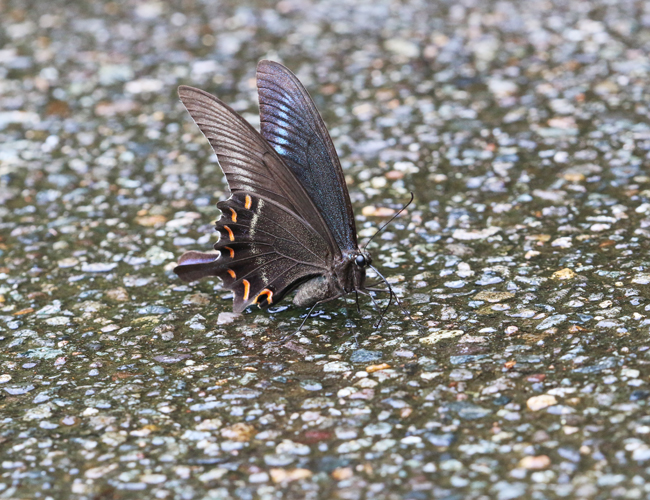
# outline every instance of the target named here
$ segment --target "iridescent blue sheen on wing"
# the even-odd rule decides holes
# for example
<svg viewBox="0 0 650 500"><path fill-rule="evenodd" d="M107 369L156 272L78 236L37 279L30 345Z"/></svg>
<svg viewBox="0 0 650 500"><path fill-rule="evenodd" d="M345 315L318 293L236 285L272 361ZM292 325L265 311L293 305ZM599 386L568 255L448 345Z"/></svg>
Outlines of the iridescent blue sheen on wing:
<svg viewBox="0 0 650 500"><path fill-rule="evenodd" d="M351 250L357 248L356 230L352 208L341 165L326 127L311 98L301 83L287 68L277 63L265 60L258 63L257 78L260 105L261 133L299 180L325 220L340 250Z"/></svg>

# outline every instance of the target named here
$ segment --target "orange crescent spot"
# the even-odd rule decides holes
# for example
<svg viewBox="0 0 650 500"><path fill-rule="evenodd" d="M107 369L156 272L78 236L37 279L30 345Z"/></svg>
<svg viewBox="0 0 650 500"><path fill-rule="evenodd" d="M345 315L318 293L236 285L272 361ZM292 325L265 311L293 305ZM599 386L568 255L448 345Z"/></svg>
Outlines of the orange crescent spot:
<svg viewBox="0 0 650 500"><path fill-rule="evenodd" d="M232 222L236 223L237 221L237 214L235 210L231 208L230 209L232 214L231 216Z"/></svg>
<svg viewBox="0 0 650 500"><path fill-rule="evenodd" d="M244 279L242 282L244 286L244 290L243 299L244 301L248 300L249 295L250 291L250 282Z"/></svg>
<svg viewBox="0 0 650 500"><path fill-rule="evenodd" d="M250 196L248 195L246 195L245 200L245 207L246 209L250 209L252 204L252 200Z"/></svg>
<svg viewBox="0 0 650 500"><path fill-rule="evenodd" d="M233 249L229 247L225 246L223 248L229 251L230 253L230 258L233 259L235 255L234 249Z"/></svg>
<svg viewBox="0 0 650 500"><path fill-rule="evenodd" d="M223 225L224 229L228 232L230 241L234 241L235 238L234 237L233 231L227 226Z"/></svg>
<svg viewBox="0 0 650 500"><path fill-rule="evenodd" d="M265 289L259 293L255 299L254 303L258 303L259 298L263 295L267 295L267 301L269 305L273 303L272 302L273 293L270 289Z"/></svg>
<svg viewBox="0 0 650 500"><path fill-rule="evenodd" d="M227 269L228 274L234 279L236 279L236 275L234 271L230 269Z"/></svg>

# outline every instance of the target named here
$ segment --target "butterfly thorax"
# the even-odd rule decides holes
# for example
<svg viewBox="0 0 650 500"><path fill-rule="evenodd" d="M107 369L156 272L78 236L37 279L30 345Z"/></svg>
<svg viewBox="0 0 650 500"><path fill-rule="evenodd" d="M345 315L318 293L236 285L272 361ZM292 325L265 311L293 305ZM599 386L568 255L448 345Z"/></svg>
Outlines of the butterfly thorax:
<svg viewBox="0 0 650 500"><path fill-rule="evenodd" d="M309 307L315 304L329 301L358 290L363 290L366 276L366 269L372 262L371 256L366 252L358 249L343 251L342 255L334 262L331 271L326 274L314 278L306 282L299 287L293 300L294 304L300 307Z"/></svg>

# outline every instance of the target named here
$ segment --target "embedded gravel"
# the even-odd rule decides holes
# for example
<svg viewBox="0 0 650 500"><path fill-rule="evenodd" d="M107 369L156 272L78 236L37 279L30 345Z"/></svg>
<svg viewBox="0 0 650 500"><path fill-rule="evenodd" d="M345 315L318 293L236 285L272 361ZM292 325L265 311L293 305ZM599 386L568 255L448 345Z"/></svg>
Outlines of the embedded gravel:
<svg viewBox="0 0 650 500"><path fill-rule="evenodd" d="M196 0L124 2L51 1L31 4L9 0L0 6L0 499L399 499L650 499L650 287L650 152L650 8L648 2L370 1L201 2ZM228 196L225 182L210 148L177 100L176 86L187 83L215 93L255 125L258 121L254 75L258 59L281 60L302 79L322 111L342 160L363 241L415 192L415 204L368 246L370 252L415 319L425 326L420 332L395 306L376 330L377 310L364 301L360 315L352 297L318 307L302 331L281 349L266 346L297 328L307 311L284 302L267 312L251 309L236 317L218 279L185 286L171 273L176 259L185 249L208 250L215 239L216 202Z"/></svg>

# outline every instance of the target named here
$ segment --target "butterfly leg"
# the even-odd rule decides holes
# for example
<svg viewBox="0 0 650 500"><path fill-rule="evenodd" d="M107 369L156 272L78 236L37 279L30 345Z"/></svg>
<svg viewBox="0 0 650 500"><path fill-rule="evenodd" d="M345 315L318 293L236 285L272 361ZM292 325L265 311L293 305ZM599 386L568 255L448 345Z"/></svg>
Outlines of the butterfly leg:
<svg viewBox="0 0 650 500"><path fill-rule="evenodd" d="M370 293L367 293L367 291L375 291L388 292L382 289L376 289L366 288L362 290L357 290L364 295L369 296L374 305L377 310L381 310L381 307ZM380 326L388 306L381 312L378 322L374 326L376 329ZM390 306L390 301L389 304Z"/></svg>
<svg viewBox="0 0 650 500"><path fill-rule="evenodd" d="M267 348L281 346L287 343L287 341L297 334L302 328L313 311L317 306L335 299L340 297L342 295L338 295L317 302L312 305L309 311L297 329L293 332L281 338L280 340L267 343L264 348Z"/></svg>
<svg viewBox="0 0 650 500"><path fill-rule="evenodd" d="M401 310L410 320L416 327L420 332L426 331L426 328L420 323L414 319L410 313L404 307L402 303L397 296L393 291L391 286L385 278L374 266L370 266L377 275L381 278L388 288L388 292L392 298L393 296ZM386 292L386 290L378 289L374 289L371 291L379 291ZM390 299L389 304L390 306Z"/></svg>
<svg viewBox="0 0 650 500"><path fill-rule="evenodd" d="M360 347L358 340L359 334L359 332L352 334L355 344L355 349L359 349Z"/></svg>

